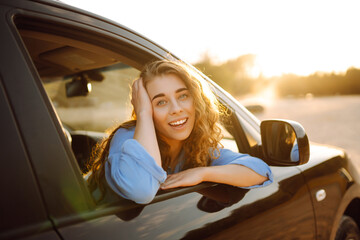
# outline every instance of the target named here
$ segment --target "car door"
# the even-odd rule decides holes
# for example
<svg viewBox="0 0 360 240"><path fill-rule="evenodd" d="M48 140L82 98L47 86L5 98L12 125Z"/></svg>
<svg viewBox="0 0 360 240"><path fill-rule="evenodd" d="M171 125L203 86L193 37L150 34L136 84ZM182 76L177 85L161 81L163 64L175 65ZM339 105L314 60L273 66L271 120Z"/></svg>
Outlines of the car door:
<svg viewBox="0 0 360 240"><path fill-rule="evenodd" d="M85 128L91 125L90 121L103 123L96 117L115 114L124 117L125 111L117 112L121 107L103 100L109 98L112 88L125 83L119 83L122 78L108 76L103 81L92 81L94 87L107 83L113 84L97 92L96 97L89 97L90 101L83 101L87 97L77 98L70 104L66 99L65 89L58 91L59 87L65 87L66 83L71 82L75 72L82 72L95 69L106 76L114 71L128 79L147 62L167 55L165 50L124 28L120 28L98 19L68 10L46 6L33 12L31 7L14 13L15 24L8 22L12 28L12 35L25 59L19 67L30 69L29 75L26 80L31 81L41 94L36 95L46 106L37 112L54 125L47 128L46 133L49 137L52 150L49 154L37 156L43 160L32 164L37 166L56 153L56 158L51 160L56 167L41 168L36 174L41 173L39 178L48 210L56 229L63 239L197 239L201 238L218 239L278 239L292 237L299 239L308 239L315 238L314 216L309 194L300 171L297 167L272 167L274 183L266 187L248 190L219 184L203 183L196 186L159 192L152 203L145 205L138 205L131 201L124 199L99 205L93 203L77 162L80 158L62 131L66 122L71 122L77 129L68 129L74 135L79 134L88 139L96 139L94 131ZM246 120L241 112L228 97L223 96L222 101L232 113L228 123L237 127L228 134L223 144L239 152L239 146L248 145L245 134ZM44 181L51 178L51 186L57 186L60 191L51 191ZM57 82L54 76L58 76L60 71L63 77L57 86L47 84ZM29 122L24 128L34 126L38 129L43 128L35 122ZM85 114L92 106L96 106L95 113ZM77 65L73 69L68 65L74 58ZM64 205L54 204L57 197ZM122 97L127 93L113 94ZM49 147L47 143L43 142L43 148ZM57 135L56 140L50 137ZM120 98L114 102L124 100ZM45 109L50 112L44 114Z"/></svg>
<svg viewBox="0 0 360 240"><path fill-rule="evenodd" d="M60 239L47 215L43 200L34 175L28 153L22 140L22 137L15 119L3 82L8 76L4 73L6 66L2 60L0 60L1 65L0 70L0 82L0 129L2 136L0 143L0 150L1 154L0 161L2 172L0 175L0 187L2 191L2 196L0 199L0 239L21 239L24 237L33 236L37 239ZM5 42L4 34L2 31L1 36L1 42ZM3 29L0 23L0 29Z"/></svg>

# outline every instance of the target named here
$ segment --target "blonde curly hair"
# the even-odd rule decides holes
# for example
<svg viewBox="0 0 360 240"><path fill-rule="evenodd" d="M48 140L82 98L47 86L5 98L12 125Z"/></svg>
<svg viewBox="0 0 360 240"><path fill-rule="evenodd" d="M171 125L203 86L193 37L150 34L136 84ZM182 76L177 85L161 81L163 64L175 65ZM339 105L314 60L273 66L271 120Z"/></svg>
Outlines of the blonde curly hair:
<svg viewBox="0 0 360 240"><path fill-rule="evenodd" d="M183 148L185 155L185 161L182 170L190 168L210 165L212 160L218 158L220 154L219 147L223 147L220 143L222 136L221 129L219 125L219 120L221 112L221 108L214 94L211 90L209 86L202 77L198 76L197 72L182 62L178 61L163 60L159 60L150 63L145 66L140 75L143 80L145 85L157 76L171 74L178 76L185 84L193 98L195 113L195 120L194 127L190 135L184 142ZM109 151L111 139L119 128L131 128L136 126L136 115L133 110L131 120L123 123L112 131L107 139L105 139L96 147L88 169L93 172L88 179L91 191L94 191L98 186L103 196L106 190L104 183L105 179L105 164ZM173 168L174 164L171 164L168 152L169 146L159 136L157 137L161 156L163 169Z"/></svg>

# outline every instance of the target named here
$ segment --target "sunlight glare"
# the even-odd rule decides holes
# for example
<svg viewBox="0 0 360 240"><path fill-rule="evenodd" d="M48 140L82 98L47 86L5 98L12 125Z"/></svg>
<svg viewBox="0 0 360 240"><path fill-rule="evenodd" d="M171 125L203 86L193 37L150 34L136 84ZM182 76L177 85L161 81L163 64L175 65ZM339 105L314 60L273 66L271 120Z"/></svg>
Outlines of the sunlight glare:
<svg viewBox="0 0 360 240"><path fill-rule="evenodd" d="M277 94L275 84L270 84L270 85L261 90L257 93L254 96L254 98L258 100L262 104L267 106L272 105L277 98Z"/></svg>
<svg viewBox="0 0 360 240"><path fill-rule="evenodd" d="M180 16L173 17L170 10L174 7L165 0L148 1L144 0L116 3L111 0L96 1L74 0L62 0L62 1L105 16L127 26L144 35L188 62L195 63L201 59L201 54L209 51L222 62L248 54L258 55L258 64L249 73L254 77L261 75L268 77L291 73L304 76L317 72L344 72L350 67L360 67L360 35L357 31L360 15L358 11L360 4L357 0L339 1L317 0L319 1L305 0L298 1L276 0L271 1L263 0L244 1L240 0L231 0L224 4L211 0L184 0L175 7Z"/></svg>
<svg viewBox="0 0 360 240"><path fill-rule="evenodd" d="M255 105L257 104L268 107L274 105L276 100L278 99L278 97L275 83L273 82L266 86L261 89L259 89L254 93L242 96L238 99L242 104L246 106L249 105Z"/></svg>

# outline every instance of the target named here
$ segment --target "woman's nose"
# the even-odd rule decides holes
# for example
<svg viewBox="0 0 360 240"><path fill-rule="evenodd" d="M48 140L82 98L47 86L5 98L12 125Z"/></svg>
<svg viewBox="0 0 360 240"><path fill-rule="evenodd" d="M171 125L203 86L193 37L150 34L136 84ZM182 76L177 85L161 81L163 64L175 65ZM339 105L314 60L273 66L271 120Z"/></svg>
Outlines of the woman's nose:
<svg viewBox="0 0 360 240"><path fill-rule="evenodd" d="M171 115L175 114L180 113L183 111L181 104L177 101L172 101L171 104L170 113Z"/></svg>

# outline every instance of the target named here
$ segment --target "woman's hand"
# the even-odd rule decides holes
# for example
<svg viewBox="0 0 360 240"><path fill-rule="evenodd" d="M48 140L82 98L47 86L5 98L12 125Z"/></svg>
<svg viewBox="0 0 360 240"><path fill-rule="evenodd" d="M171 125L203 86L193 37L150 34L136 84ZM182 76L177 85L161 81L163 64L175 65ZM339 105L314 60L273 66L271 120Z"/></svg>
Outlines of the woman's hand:
<svg viewBox="0 0 360 240"><path fill-rule="evenodd" d="M152 117L152 107L150 99L148 94L144 86L143 80L144 79L140 78L136 80L135 80L132 86L132 97L131 102L134 108L137 118L138 118L144 115L146 117Z"/></svg>
<svg viewBox="0 0 360 240"><path fill-rule="evenodd" d="M206 167L196 167L198 168L193 168L182 171L181 172L169 175L165 182L161 185L161 189L166 189L179 187L183 187L196 185L202 182L203 182L204 176L206 169Z"/></svg>

